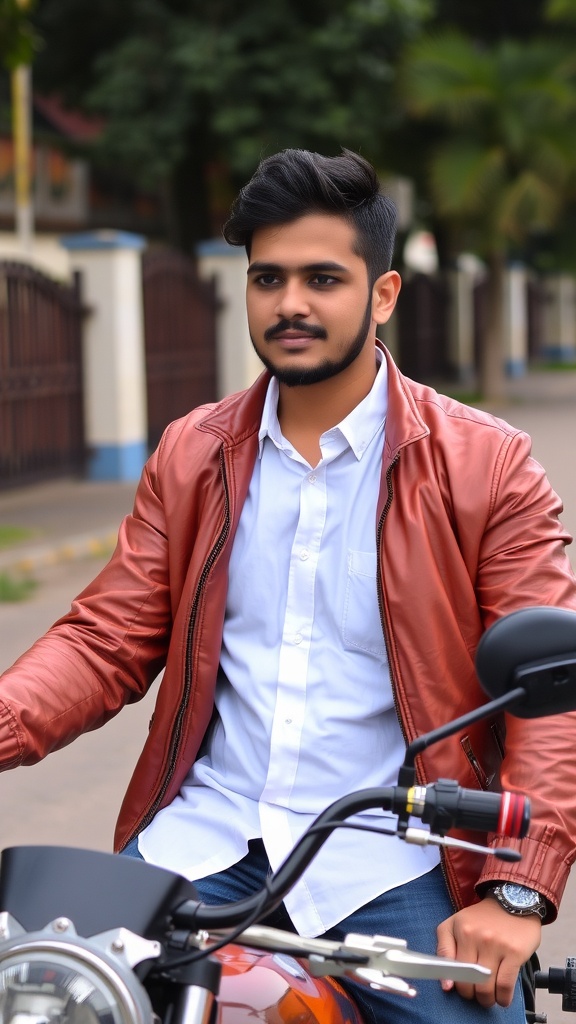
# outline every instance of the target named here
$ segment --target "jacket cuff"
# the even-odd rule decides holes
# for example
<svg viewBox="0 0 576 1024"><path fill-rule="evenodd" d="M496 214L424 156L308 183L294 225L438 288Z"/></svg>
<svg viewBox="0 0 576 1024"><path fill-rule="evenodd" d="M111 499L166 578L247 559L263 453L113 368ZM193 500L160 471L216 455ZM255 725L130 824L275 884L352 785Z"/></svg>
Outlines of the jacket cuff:
<svg viewBox="0 0 576 1024"><path fill-rule="evenodd" d="M19 766L22 760L24 752L24 744L17 720L11 708L4 701L0 699L0 771L9 769Z"/></svg>
<svg viewBox="0 0 576 1024"><path fill-rule="evenodd" d="M537 890L547 901L546 924L551 923L556 919L561 899L568 877L574 854L572 846L563 841L562 833L552 826L542 826L535 829L533 834L522 840L512 840L505 836L497 835L490 836L490 847L505 847L519 851L523 857L519 862L508 863L491 856L486 857L484 868L475 886L477 894L482 897L489 886L501 881L511 881Z"/></svg>

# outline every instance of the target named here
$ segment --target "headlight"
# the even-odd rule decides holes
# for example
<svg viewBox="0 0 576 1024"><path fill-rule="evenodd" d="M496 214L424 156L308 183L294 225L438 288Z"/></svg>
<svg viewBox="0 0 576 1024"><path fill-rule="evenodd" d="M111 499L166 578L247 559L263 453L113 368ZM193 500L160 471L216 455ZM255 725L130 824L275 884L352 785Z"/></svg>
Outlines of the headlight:
<svg viewBox="0 0 576 1024"><path fill-rule="evenodd" d="M8 914L0 914L0 935L4 941L0 942L0 1024L151 1024L153 1013L147 994L132 969L137 963L159 956L160 944L146 940L124 929L118 929L86 939L79 937L70 921L64 918L58 919L39 932L27 933Z"/></svg>

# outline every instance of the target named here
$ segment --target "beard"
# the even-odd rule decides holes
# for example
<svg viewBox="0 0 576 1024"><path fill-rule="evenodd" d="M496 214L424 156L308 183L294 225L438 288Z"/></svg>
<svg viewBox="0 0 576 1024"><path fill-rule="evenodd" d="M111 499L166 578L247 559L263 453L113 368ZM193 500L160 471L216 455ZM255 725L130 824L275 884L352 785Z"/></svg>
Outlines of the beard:
<svg viewBox="0 0 576 1024"><path fill-rule="evenodd" d="M280 383L289 387L304 386L319 383L339 374L349 367L360 354L367 339L371 318L371 298L367 305L361 325L356 335L352 338L339 359L327 359L312 367L285 366L280 368L256 347L252 334L251 339L258 356L266 368ZM273 328L269 328L264 335L265 340L269 341L286 329L295 328L301 329L312 337L327 338L327 333L322 327L315 327L297 322L283 321Z"/></svg>

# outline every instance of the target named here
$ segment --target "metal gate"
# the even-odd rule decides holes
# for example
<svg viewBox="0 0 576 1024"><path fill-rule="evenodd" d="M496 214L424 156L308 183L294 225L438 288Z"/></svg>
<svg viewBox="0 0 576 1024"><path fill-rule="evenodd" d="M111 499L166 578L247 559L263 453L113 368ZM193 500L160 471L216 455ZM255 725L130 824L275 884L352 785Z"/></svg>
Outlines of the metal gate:
<svg viewBox="0 0 576 1024"><path fill-rule="evenodd" d="M197 405L216 400L216 322L217 302L214 284L203 281L199 278L194 262L179 252L161 248L147 250L142 254L148 414L148 442L151 449L156 446L164 429L170 421L184 415Z"/></svg>
<svg viewBox="0 0 576 1024"><path fill-rule="evenodd" d="M84 312L80 299L78 279L72 288L58 283L31 267L16 262L0 261L0 489L53 477L83 472L85 457L82 390L82 325Z"/></svg>
<svg viewBox="0 0 576 1024"><path fill-rule="evenodd" d="M441 277L417 273L405 278L399 296L395 314L398 325L398 344L400 368L405 375L420 380L427 380L446 375L448 368L447 343L448 333L448 304L449 300L447 282Z"/></svg>

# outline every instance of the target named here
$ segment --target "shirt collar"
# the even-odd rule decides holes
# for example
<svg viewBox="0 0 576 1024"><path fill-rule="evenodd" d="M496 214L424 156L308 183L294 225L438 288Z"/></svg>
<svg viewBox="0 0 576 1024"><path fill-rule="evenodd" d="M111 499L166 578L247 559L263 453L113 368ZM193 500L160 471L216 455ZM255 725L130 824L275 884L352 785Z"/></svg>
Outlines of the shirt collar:
<svg viewBox="0 0 576 1024"><path fill-rule="evenodd" d="M375 436L385 423L387 408L387 365L382 351L377 346L375 352L376 360L379 365L375 380L369 394L338 424L322 436L329 436L339 432L350 446L356 458L360 460ZM281 449L290 448L282 434L277 415L279 391L278 381L272 376L268 386L259 433L259 456L262 457L264 439L269 436L276 446Z"/></svg>

